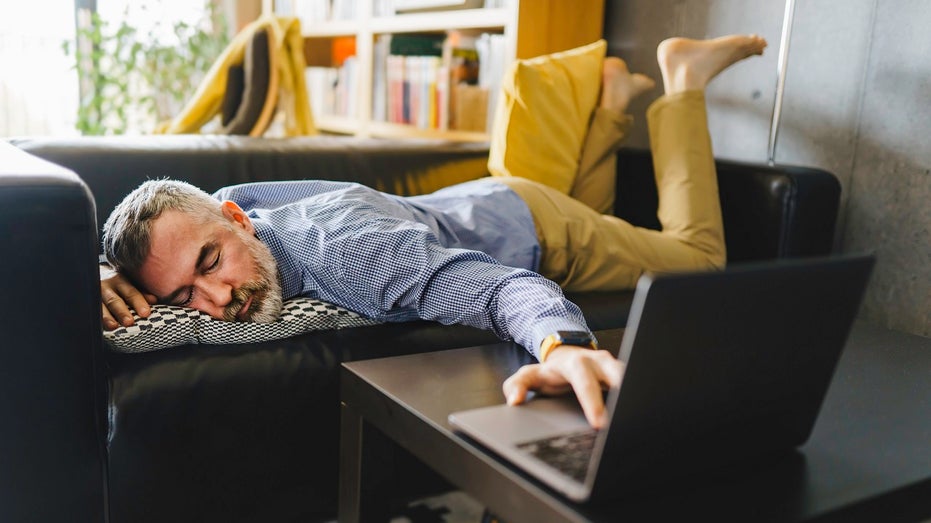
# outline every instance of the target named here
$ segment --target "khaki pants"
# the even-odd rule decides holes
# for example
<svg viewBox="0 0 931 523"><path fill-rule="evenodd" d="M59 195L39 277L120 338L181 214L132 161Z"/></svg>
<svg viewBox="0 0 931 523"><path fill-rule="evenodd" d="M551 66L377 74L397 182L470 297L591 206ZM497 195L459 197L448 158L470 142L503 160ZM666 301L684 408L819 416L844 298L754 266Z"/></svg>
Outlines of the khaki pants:
<svg viewBox="0 0 931 523"><path fill-rule="evenodd" d="M575 183L569 195L542 184L522 178L518 171L497 179L507 184L526 202L533 216L542 251L540 273L570 291L633 289L643 271L667 272L706 269L723 267L726 255L715 167L708 129L704 95L699 90L661 97L646 112L659 197L658 217L663 231L640 228L609 214L614 204L616 165L615 154L632 120L601 109L596 109L581 152Z"/></svg>

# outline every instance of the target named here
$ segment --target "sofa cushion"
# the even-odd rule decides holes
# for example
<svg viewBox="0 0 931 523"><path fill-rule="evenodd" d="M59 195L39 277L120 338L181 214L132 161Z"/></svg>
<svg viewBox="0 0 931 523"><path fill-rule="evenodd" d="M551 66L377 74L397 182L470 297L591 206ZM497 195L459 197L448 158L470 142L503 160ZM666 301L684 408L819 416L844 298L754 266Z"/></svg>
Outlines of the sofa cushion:
<svg viewBox="0 0 931 523"><path fill-rule="evenodd" d="M284 302L281 316L278 320L268 323L242 322L231 322L213 319L208 315L191 308L166 305L153 305L149 317L143 319L134 313L134 325L104 332L104 338L113 350L130 353L145 352L188 344L228 344L249 343L279 339L316 330L336 329L376 324L377 322L335 305L307 298L295 298Z"/></svg>
<svg viewBox="0 0 931 523"><path fill-rule="evenodd" d="M500 176L517 175L533 179L568 194L571 190L592 112L597 104L601 86L602 63L606 52L606 41L600 40L589 45L565 51L514 62L503 79L501 100L498 106L491 138L488 167L492 174Z"/></svg>

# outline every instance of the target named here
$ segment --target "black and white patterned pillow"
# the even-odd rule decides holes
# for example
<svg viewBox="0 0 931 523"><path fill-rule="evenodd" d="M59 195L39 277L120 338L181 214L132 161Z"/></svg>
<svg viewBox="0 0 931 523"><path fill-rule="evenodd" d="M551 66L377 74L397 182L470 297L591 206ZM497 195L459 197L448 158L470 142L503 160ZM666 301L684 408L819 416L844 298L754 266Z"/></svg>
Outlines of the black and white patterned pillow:
<svg viewBox="0 0 931 523"><path fill-rule="evenodd" d="M378 324L378 321L366 318L339 306L307 298L294 298L284 302L280 319L269 323L241 322L229 322L215 319L194 309L165 305L154 305L148 318L141 318L134 313L134 325L103 332L105 340L113 350L128 353L140 353L187 344L230 344L258 342L284 338L311 331L337 329Z"/></svg>

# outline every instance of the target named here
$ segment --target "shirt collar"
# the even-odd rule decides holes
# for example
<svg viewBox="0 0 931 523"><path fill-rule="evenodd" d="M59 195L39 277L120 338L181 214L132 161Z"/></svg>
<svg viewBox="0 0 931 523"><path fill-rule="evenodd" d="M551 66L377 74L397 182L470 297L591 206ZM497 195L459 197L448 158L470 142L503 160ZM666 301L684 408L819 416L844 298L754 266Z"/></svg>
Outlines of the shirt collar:
<svg viewBox="0 0 931 523"><path fill-rule="evenodd" d="M254 213L250 213L250 219L255 229L256 235L269 249L276 261L279 279L282 289L282 299L289 299L302 294L302 279L300 266L283 246L280 239L271 224L261 218L254 216Z"/></svg>

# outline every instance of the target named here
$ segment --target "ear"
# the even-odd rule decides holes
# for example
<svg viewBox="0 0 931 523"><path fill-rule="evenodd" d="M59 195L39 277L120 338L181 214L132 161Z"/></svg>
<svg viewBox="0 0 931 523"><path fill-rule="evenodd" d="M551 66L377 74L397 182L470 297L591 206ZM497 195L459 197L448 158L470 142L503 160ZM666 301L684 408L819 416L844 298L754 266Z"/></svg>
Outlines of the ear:
<svg viewBox="0 0 931 523"><path fill-rule="evenodd" d="M221 211L226 218L235 224L245 229L248 233L253 235L255 234L255 230L248 215L233 201L226 200L221 203Z"/></svg>

